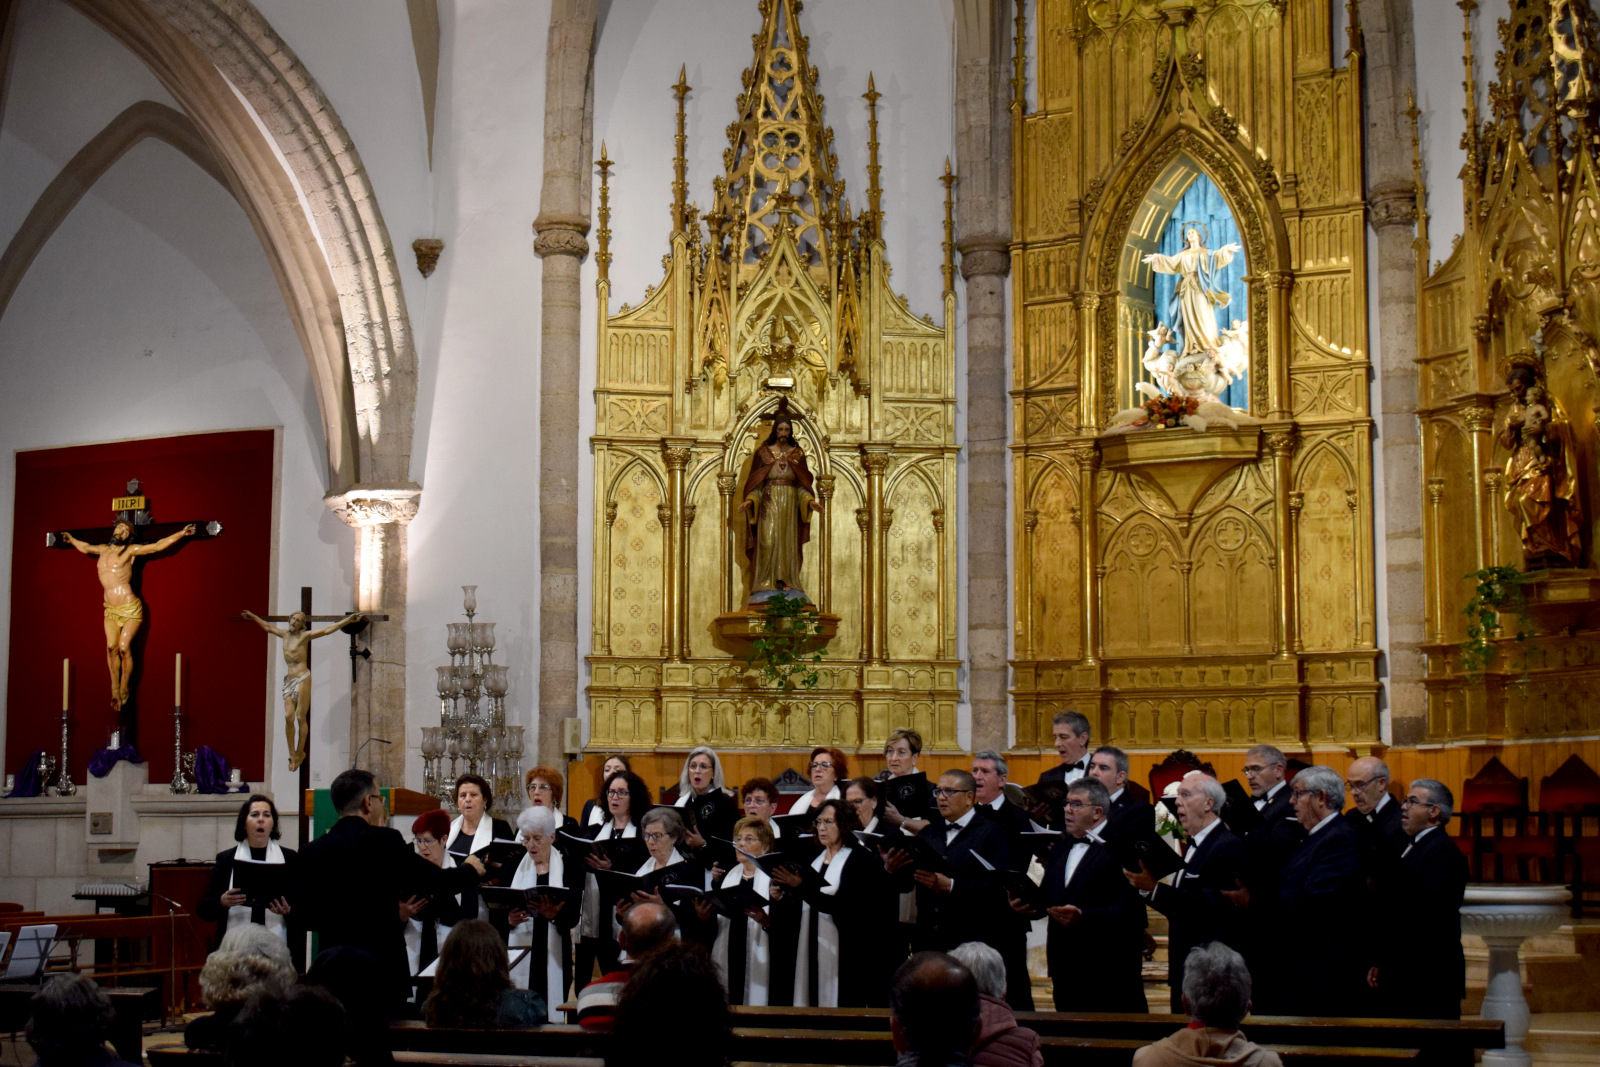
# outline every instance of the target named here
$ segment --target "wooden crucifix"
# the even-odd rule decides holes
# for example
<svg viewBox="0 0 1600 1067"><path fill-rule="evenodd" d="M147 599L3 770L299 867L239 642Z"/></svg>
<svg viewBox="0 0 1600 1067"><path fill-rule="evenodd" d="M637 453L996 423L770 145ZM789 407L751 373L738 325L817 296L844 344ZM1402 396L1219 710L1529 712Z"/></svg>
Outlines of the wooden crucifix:
<svg viewBox="0 0 1600 1067"><path fill-rule="evenodd" d="M122 743L136 746L137 713L133 706L131 680L134 670L133 642L144 621L144 603L134 591L134 564L139 557L161 554L189 536L206 540L221 535L222 524L212 519L177 523L155 523L138 478L127 482L128 495L112 498L113 524L108 527L46 532L46 548L72 548L83 554L97 557L97 573L103 588L103 617L107 665L110 678L112 707L119 712Z"/></svg>
<svg viewBox="0 0 1600 1067"><path fill-rule="evenodd" d="M286 672L281 691L284 706L286 737L290 751L289 769L299 771L301 797L310 788L309 745L309 724L311 677L311 645L314 640L341 630L350 636L351 684L356 680L357 658L370 658L370 651L358 647L357 636L373 621L387 621L387 614L352 612L343 616L313 614L311 587L301 587L301 609L289 615L261 617L245 609L239 617L255 622L260 628L282 640ZM302 846L308 838L308 815L301 803L300 840ZM318 621L331 624L319 629L311 629ZM273 626L273 622L286 622L286 630Z"/></svg>

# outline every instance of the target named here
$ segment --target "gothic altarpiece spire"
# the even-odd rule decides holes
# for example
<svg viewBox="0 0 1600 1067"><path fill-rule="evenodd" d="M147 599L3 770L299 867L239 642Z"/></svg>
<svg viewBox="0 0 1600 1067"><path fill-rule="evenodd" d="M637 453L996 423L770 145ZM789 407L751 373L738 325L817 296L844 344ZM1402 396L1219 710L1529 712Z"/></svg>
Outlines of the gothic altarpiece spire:
<svg viewBox="0 0 1600 1067"><path fill-rule="evenodd" d="M868 177L864 210L851 208L800 24L801 0L760 0L761 24L707 212L688 199L684 76L672 88L677 107L670 243L663 281L636 307L610 308L609 159L602 148L597 262L599 306L594 488L595 522L590 744L610 749L682 748L704 742L723 748L831 745L877 749L895 728L917 728L931 748L957 749L955 524L944 521L956 495L953 260L947 170L943 322L916 316L890 287L878 149L878 92L868 79ZM752 577L741 505L753 454L778 427L780 406L807 461L819 512L811 515L798 579L832 635L819 687L780 701L758 684L742 659Z"/></svg>

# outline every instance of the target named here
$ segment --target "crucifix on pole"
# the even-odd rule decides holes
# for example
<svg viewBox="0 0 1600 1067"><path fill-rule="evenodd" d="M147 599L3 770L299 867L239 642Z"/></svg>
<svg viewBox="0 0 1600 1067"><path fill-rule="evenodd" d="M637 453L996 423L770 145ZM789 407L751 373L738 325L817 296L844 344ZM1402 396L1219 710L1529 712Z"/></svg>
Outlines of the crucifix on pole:
<svg viewBox="0 0 1600 1067"><path fill-rule="evenodd" d="M341 616L313 614L312 587L301 587L301 609L287 616L258 616L246 609L239 618L254 621L261 629L283 640L283 655L286 671L281 691L284 706L286 735L290 751L289 768L298 771L301 800L299 825L301 846L308 840L309 817L302 799L310 787L309 746L309 723L311 680L311 647L314 640L341 630L350 637L351 681L355 685L357 658L370 658L370 650L359 648L357 639L371 621L387 621L387 614L354 612ZM273 627L272 622L285 622L286 628ZM331 624L318 629L311 629L318 622Z"/></svg>

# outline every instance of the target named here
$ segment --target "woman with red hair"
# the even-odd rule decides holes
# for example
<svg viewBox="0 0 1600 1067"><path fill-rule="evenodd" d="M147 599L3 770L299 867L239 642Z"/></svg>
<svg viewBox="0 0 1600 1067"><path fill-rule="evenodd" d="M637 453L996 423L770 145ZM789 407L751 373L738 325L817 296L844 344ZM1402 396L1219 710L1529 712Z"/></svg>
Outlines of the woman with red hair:
<svg viewBox="0 0 1600 1067"><path fill-rule="evenodd" d="M438 898L417 906L412 911L409 900L402 907L413 912L405 923L404 937L411 974L415 975L434 961L450 928L465 917L458 895ZM433 809L417 817L412 826L413 842L419 854L432 863L445 869L455 868L456 863L445 847L451 821L444 809Z"/></svg>
<svg viewBox="0 0 1600 1067"><path fill-rule="evenodd" d="M819 746L812 750L809 767L813 790L798 797L789 809L788 814L801 815L820 807L827 800L841 798L842 794L838 781L849 779L846 755L836 748Z"/></svg>

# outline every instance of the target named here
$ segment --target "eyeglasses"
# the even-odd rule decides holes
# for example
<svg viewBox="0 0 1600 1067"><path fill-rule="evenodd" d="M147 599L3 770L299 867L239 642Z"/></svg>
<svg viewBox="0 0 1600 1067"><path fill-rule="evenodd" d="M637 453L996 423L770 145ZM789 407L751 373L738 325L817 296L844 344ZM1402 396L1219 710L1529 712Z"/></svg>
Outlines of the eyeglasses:
<svg viewBox="0 0 1600 1067"><path fill-rule="evenodd" d="M433 847L439 843L438 839L434 838L427 838L419 837L414 840L415 846L420 850Z"/></svg>
<svg viewBox="0 0 1600 1067"><path fill-rule="evenodd" d="M1401 807L1416 806L1437 807L1438 805L1431 801L1425 800L1418 798L1407 796L1400 801Z"/></svg>
<svg viewBox="0 0 1600 1067"><path fill-rule="evenodd" d="M1297 800L1303 797L1311 796L1318 791L1292 788L1290 795L1292 800Z"/></svg>
<svg viewBox="0 0 1600 1067"><path fill-rule="evenodd" d="M628 800L628 791L625 789L606 789L606 796L610 797L614 800Z"/></svg>
<svg viewBox="0 0 1600 1067"><path fill-rule="evenodd" d="M549 792L553 792L553 787L547 783L537 781L528 787L528 793Z"/></svg>
<svg viewBox="0 0 1600 1067"><path fill-rule="evenodd" d="M817 761L812 761L809 766L811 770L822 769L827 769L831 770L833 766L831 762Z"/></svg>
<svg viewBox="0 0 1600 1067"><path fill-rule="evenodd" d="M1269 767L1265 765L1257 765L1247 764L1242 768L1246 776L1254 777L1265 772Z"/></svg>
<svg viewBox="0 0 1600 1067"><path fill-rule="evenodd" d="M961 794L974 792L973 790L956 788L936 787L934 793L936 797L947 798Z"/></svg>
<svg viewBox="0 0 1600 1067"><path fill-rule="evenodd" d="M1069 799L1064 803L1064 807L1069 810L1084 810L1096 806L1086 801Z"/></svg>
<svg viewBox="0 0 1600 1067"><path fill-rule="evenodd" d="M643 839L648 843L657 843L667 839L671 836L665 833L653 832L648 832L643 835Z"/></svg>
<svg viewBox="0 0 1600 1067"><path fill-rule="evenodd" d="M858 797L847 801L853 806L858 807L872 802L872 798L868 797Z"/></svg>

